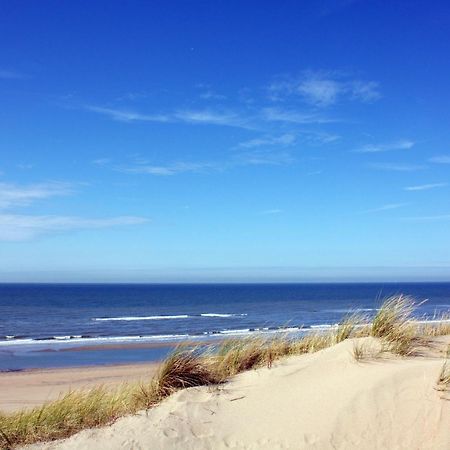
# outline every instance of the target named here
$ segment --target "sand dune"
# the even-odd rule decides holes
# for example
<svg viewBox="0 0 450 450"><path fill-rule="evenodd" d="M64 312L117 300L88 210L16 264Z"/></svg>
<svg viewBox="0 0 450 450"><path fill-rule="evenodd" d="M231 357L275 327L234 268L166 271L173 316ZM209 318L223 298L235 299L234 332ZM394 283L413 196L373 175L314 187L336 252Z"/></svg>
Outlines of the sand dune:
<svg viewBox="0 0 450 450"><path fill-rule="evenodd" d="M193 388L178 392L150 411L123 418L107 428L83 431L67 440L27 447L34 449L94 450L105 449L264 449L434 449L450 450L450 397L436 389L436 382L444 360L431 356L411 358L370 359L356 362L353 356L354 340L348 340L317 353L287 358L275 364L272 369L263 368L241 374L222 386ZM366 348L376 349L379 344L374 338L364 338Z"/></svg>

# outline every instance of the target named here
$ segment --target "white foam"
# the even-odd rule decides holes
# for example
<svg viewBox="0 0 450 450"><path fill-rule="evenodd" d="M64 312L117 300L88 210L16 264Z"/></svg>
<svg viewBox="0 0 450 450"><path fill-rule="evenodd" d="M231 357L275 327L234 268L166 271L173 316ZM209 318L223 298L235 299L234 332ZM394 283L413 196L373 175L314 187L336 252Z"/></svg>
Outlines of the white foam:
<svg viewBox="0 0 450 450"><path fill-rule="evenodd" d="M158 341L167 341L185 339L191 339L194 337L187 334L169 334L167 335L133 336L122 336L100 337L88 337L84 338L80 337L55 336L51 339L41 339L39 340L28 338L12 340L0 341L0 346L29 345L53 345L76 344L81 344L85 345L94 344L125 342L135 342Z"/></svg>
<svg viewBox="0 0 450 450"><path fill-rule="evenodd" d="M203 317L216 317L220 318L239 317L243 317L248 315L246 314L236 314L218 313L203 313L199 315Z"/></svg>
<svg viewBox="0 0 450 450"><path fill-rule="evenodd" d="M184 314L182 315L169 315L147 316L131 316L117 317L95 318L92 320L97 321L129 321L152 320L161 320L182 319L186 319L191 316Z"/></svg>
<svg viewBox="0 0 450 450"><path fill-rule="evenodd" d="M310 328L313 329L330 329L335 328L339 325L335 324L321 324L317 325L311 325Z"/></svg>
<svg viewBox="0 0 450 450"><path fill-rule="evenodd" d="M235 330L224 330L219 332L219 334L229 335L232 334L238 335L239 334L248 334L252 332L250 329L237 329Z"/></svg>

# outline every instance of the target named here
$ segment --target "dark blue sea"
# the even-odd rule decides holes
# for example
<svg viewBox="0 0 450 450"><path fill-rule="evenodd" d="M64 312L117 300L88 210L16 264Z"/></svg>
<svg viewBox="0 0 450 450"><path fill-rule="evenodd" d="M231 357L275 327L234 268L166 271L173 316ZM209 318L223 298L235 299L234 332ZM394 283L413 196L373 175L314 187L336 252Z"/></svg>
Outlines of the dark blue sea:
<svg viewBox="0 0 450 450"><path fill-rule="evenodd" d="M337 323L349 312L357 310L373 315L385 297L401 293L414 296L420 304L416 312L419 318L430 318L450 309L450 283L353 283L349 284L195 284L160 285L112 284L107 285L63 284L0 284L0 370L19 370L27 368L73 366L151 361L162 358L179 342L187 339L202 342L230 336L238 337L258 333L273 334L282 331L300 332L311 329L324 329Z"/></svg>

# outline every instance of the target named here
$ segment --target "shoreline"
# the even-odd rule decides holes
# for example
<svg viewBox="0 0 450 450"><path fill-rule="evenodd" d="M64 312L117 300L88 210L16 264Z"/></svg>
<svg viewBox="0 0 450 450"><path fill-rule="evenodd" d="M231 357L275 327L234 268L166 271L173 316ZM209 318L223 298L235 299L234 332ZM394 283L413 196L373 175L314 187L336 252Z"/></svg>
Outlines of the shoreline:
<svg viewBox="0 0 450 450"><path fill-rule="evenodd" d="M101 385L110 388L126 383L138 382L152 377L158 368L160 363L156 362L143 362L143 363L83 366L83 367L36 369L25 369L18 371L0 372L0 413L9 413L23 409L38 406L56 399L63 394L75 389L89 389Z"/></svg>

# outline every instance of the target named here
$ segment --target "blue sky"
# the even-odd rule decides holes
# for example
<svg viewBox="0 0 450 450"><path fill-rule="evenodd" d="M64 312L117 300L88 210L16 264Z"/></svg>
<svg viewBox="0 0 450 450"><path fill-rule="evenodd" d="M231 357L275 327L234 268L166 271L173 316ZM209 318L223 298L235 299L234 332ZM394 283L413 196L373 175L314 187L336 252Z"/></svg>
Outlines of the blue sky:
<svg viewBox="0 0 450 450"><path fill-rule="evenodd" d="M324 1L246 2L45 1L0 3L0 281L245 281L450 280L450 111L450 8L447 2Z"/></svg>

